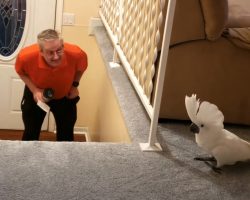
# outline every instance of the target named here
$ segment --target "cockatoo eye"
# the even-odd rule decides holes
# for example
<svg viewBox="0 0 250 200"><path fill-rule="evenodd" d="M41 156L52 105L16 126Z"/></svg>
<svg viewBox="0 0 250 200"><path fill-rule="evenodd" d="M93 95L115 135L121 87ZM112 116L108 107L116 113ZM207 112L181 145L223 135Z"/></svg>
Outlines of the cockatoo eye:
<svg viewBox="0 0 250 200"><path fill-rule="evenodd" d="M203 123L202 125L201 123L201 127L204 127Z"/></svg>

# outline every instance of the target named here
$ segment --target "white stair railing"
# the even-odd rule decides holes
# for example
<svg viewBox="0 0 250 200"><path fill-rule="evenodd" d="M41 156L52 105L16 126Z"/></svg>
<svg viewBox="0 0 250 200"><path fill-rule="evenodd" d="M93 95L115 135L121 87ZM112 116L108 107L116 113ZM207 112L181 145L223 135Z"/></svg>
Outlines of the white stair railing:
<svg viewBox="0 0 250 200"><path fill-rule="evenodd" d="M148 150L153 149L151 150L161 149L158 144L154 147L156 143L156 129L158 122L164 76L165 75L159 74L165 72L168 50L165 49L163 57L163 52L164 48L169 48L169 42L171 33L176 0L101 0L100 12L99 13L107 31L115 48L115 52L119 57L145 108L151 120L151 127L149 140L148 144L149 146ZM156 62L159 50L161 50L160 64L159 65L158 74L156 78L156 85L154 85L156 67ZM162 23L164 18L163 11L167 4L168 8L164 32L164 36L161 31L164 24ZM161 40L163 44L159 44Z"/></svg>

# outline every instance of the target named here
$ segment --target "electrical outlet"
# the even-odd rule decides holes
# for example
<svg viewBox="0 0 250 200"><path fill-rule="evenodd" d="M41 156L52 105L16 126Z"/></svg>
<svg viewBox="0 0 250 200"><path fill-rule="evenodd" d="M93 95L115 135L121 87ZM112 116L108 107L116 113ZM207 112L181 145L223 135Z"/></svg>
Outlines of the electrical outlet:
<svg viewBox="0 0 250 200"><path fill-rule="evenodd" d="M73 13L63 13L63 25L72 26L75 24L75 14Z"/></svg>

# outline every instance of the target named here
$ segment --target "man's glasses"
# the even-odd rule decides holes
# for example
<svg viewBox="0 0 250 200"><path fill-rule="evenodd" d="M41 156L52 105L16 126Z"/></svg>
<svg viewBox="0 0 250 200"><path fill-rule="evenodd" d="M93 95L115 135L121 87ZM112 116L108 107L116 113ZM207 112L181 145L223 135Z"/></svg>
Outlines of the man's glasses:
<svg viewBox="0 0 250 200"><path fill-rule="evenodd" d="M44 50L45 55L49 57L54 57L56 53L57 56L61 56L62 55L64 51L64 47L62 45L61 47L54 51L48 50Z"/></svg>

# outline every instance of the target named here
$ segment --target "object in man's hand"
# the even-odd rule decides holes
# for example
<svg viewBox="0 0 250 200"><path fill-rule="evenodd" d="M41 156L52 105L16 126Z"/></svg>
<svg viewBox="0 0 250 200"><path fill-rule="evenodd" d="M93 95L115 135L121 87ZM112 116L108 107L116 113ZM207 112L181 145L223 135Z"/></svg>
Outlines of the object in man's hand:
<svg viewBox="0 0 250 200"><path fill-rule="evenodd" d="M43 96L46 101L51 101L49 100L53 99L54 94L54 90L51 88L45 88L43 92Z"/></svg>
<svg viewBox="0 0 250 200"><path fill-rule="evenodd" d="M47 104L39 100L38 99L37 105L43 110L47 113L49 112L50 108Z"/></svg>
<svg viewBox="0 0 250 200"><path fill-rule="evenodd" d="M74 81L72 84L72 86L77 88L79 86L79 82L78 81Z"/></svg>

